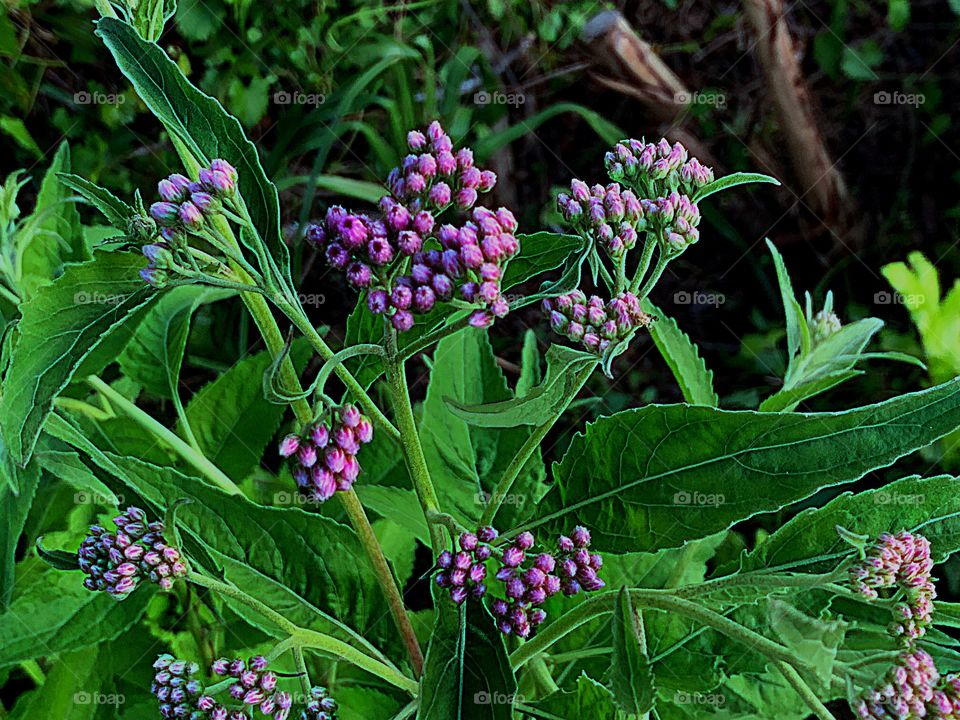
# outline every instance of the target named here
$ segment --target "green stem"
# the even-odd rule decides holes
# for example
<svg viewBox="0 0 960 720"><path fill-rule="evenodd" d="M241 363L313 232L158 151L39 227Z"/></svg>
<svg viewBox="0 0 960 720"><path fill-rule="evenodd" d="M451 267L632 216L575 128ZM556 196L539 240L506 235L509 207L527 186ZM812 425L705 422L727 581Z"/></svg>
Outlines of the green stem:
<svg viewBox="0 0 960 720"><path fill-rule="evenodd" d="M636 294L639 300L644 300L661 276L669 262L669 258L667 254L661 250L657 263L649 277Z"/></svg>
<svg viewBox="0 0 960 720"><path fill-rule="evenodd" d="M673 590L673 594L678 597L691 598L721 590L727 587L734 587L746 585L752 586L785 588L790 587L820 587L828 584L837 578L838 570L822 574L794 574L746 573L729 576L701 583L681 586Z"/></svg>
<svg viewBox="0 0 960 720"><path fill-rule="evenodd" d="M578 394L596 367L596 363L590 363L577 374L567 393L560 402L558 410L544 423L538 426L519 449L499 480L482 514L480 521L480 525L488 525L492 523L503 502L526 463L539 447L547 434L560 418L569 405Z"/></svg>
<svg viewBox="0 0 960 720"><path fill-rule="evenodd" d="M188 581L230 597L267 618L291 636L293 646L314 649L331 656L340 658L383 679L413 695L418 691L418 683L404 675L394 667L368 655L340 640L331 636L301 627L288 620L282 615L263 603L233 586L215 579L190 571L187 576Z"/></svg>
<svg viewBox="0 0 960 720"><path fill-rule="evenodd" d="M648 233L646 237L642 255L630 287L631 292L636 292L640 285L649 268L656 245L656 240Z"/></svg>
<svg viewBox="0 0 960 720"><path fill-rule="evenodd" d="M385 354L382 346L373 344L359 344L347 347L335 353L326 361L317 374L314 384L317 391L322 393L326 382L332 372L346 361L351 358L363 355L376 355L384 358Z"/></svg>
<svg viewBox="0 0 960 720"><path fill-rule="evenodd" d="M408 616L397 583L384 555L363 507L354 490L337 493L345 510L362 543L367 550L380 584L386 596L388 606L405 645L417 676L422 673L423 663L423 654Z"/></svg>
<svg viewBox="0 0 960 720"><path fill-rule="evenodd" d="M371 416L378 425L396 440L400 440L400 435L397 429L386 417L373 401L363 387L342 363L335 366L335 372L366 413ZM272 300L303 334L320 357L327 361L334 357L334 353L303 313L301 309L295 307L284 299L275 295Z"/></svg>
<svg viewBox="0 0 960 720"><path fill-rule="evenodd" d="M788 648L753 631L728 618L691 601L673 596L670 591L631 589L630 595L636 606L663 611L691 618L749 646L773 659L795 664L802 663ZM590 598L574 609L556 620L511 654L510 659L514 669L518 669L580 626L601 615L612 612L617 601L618 591L610 591Z"/></svg>
<svg viewBox="0 0 960 720"><path fill-rule="evenodd" d="M405 348L399 349L398 353L401 360L406 360L416 355L437 342L448 336L465 328L469 325L470 313L447 324L433 332L422 337Z"/></svg>
<svg viewBox="0 0 960 720"><path fill-rule="evenodd" d="M832 713L826 708L814 692L792 665L783 661L778 660L773 663L808 706L820 720L836 720Z"/></svg>
<svg viewBox="0 0 960 720"><path fill-rule="evenodd" d="M387 382L398 427L401 445L413 486L430 529L431 541L434 551L438 552L444 541L442 528L431 521L431 515L441 512L436 492L432 482L416 424L406 379L404 361L398 358L396 351L396 334L392 331L388 337L387 359L386 364Z"/></svg>
<svg viewBox="0 0 960 720"><path fill-rule="evenodd" d="M295 643L291 649L295 665L297 670L301 688L304 698L309 698L311 693L312 685L303 652L303 647Z"/></svg>
<svg viewBox="0 0 960 720"><path fill-rule="evenodd" d="M159 440L167 445L214 484L229 494L242 495L242 492L236 484L213 463L202 454L193 448L178 436L116 391L97 376L92 375L87 377L87 382L115 406L122 410L133 420Z"/></svg>

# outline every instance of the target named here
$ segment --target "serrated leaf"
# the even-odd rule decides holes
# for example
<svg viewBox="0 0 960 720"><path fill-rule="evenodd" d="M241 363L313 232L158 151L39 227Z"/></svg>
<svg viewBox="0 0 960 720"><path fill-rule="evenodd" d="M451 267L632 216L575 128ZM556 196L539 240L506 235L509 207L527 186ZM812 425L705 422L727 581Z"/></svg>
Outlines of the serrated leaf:
<svg viewBox="0 0 960 720"><path fill-rule="evenodd" d="M796 356L809 350L810 340L810 334L803 311L796 297L787 269L779 252L770 240L766 239L767 245L773 257L786 318L786 323L788 343L788 359L790 367L787 373L787 381L791 380L793 363Z"/></svg>
<svg viewBox="0 0 960 720"><path fill-rule="evenodd" d="M426 655L417 720L511 720L514 716L513 708L517 689L516 681L507 656L503 636L496 630L493 618L482 604L471 600L459 606L453 606L446 597L438 597L438 616Z"/></svg>
<svg viewBox="0 0 960 720"><path fill-rule="evenodd" d="M129 219L136 213L133 208L107 190L86 179L74 174L60 172L56 175L62 183L82 197L86 202L100 211L112 226L121 231L127 232Z"/></svg>
<svg viewBox="0 0 960 720"><path fill-rule="evenodd" d="M617 711L612 693L600 683L582 673L577 679L574 692L558 691L535 703L537 710L546 714L540 717L562 720L569 718L577 718L577 720L610 720L617 717Z"/></svg>
<svg viewBox="0 0 960 720"><path fill-rule="evenodd" d="M698 202L711 195L724 190L740 185L754 183L767 183L779 186L781 183L776 179L765 174L755 173L738 172L717 179L713 182L699 189L693 198L694 202Z"/></svg>
<svg viewBox="0 0 960 720"><path fill-rule="evenodd" d="M768 603L767 608L770 629L782 644L794 652L797 657L801 657L812 669L819 684L818 691L828 692L838 649L843 642L847 624L841 620L818 619L808 616L790 604L778 598L774 598Z"/></svg>
<svg viewBox="0 0 960 720"><path fill-rule="evenodd" d="M643 310L657 319L648 328L651 336L660 353L668 365L682 391L684 399L689 403L714 407L718 405L719 399L713 387L713 372L707 368L704 360L700 357L698 347L679 327L674 319L667 316L649 301L645 299Z"/></svg>
<svg viewBox="0 0 960 720"><path fill-rule="evenodd" d="M547 422L568 404L575 385L579 390L578 375L583 370L598 363L595 355L560 345L551 345L547 352L547 374L543 382L529 391L526 395L496 402L477 405L464 404L450 397L443 398L453 414L474 426L493 428L514 428L520 425L541 425Z"/></svg>
<svg viewBox="0 0 960 720"><path fill-rule="evenodd" d="M289 275L288 251L281 235L278 194L276 188L266 175L260 162L256 148L244 134L239 121L228 113L216 99L201 92L186 79L178 66L156 44L143 40L131 26L117 19L104 17L97 22L97 35L101 37L123 73L132 83L137 93L151 111L176 138L202 163L218 158L227 160L238 169L238 187L254 224L283 278ZM253 242L245 233L241 238L252 248Z"/></svg>
<svg viewBox="0 0 960 720"><path fill-rule="evenodd" d="M580 236L546 232L516 235L520 246L518 254L510 260L504 273L502 284L505 291L529 281L539 275L559 267L565 263L569 257L582 251L584 240Z"/></svg>
<svg viewBox="0 0 960 720"><path fill-rule="evenodd" d="M852 481L934 441L960 425L960 381L955 381L873 405L837 413L762 413L718 410L699 406L652 406L621 412L588 425L586 433L576 436L563 460L553 468L557 486L545 497L545 515L528 527L544 524L559 531L575 521L590 527L596 546L602 550L624 552L672 547L715 532L760 513L777 510L809 496L820 489Z"/></svg>
<svg viewBox="0 0 960 720"><path fill-rule="evenodd" d="M626 587L621 587L611 623L612 637L612 652L610 670L610 687L617 704L624 712L640 716L652 710L655 700L655 694L653 669L647 654L645 633L642 616L634 609Z"/></svg>
<svg viewBox="0 0 960 720"><path fill-rule="evenodd" d="M143 264L142 258L127 254L100 253L93 261L68 267L64 275L52 284L41 288L32 299L21 306L20 335L4 380L0 414L3 419L3 432L12 457L22 465L29 459L43 424L55 398L69 383L83 360L132 315L156 296L155 291L145 286L138 273Z"/></svg>

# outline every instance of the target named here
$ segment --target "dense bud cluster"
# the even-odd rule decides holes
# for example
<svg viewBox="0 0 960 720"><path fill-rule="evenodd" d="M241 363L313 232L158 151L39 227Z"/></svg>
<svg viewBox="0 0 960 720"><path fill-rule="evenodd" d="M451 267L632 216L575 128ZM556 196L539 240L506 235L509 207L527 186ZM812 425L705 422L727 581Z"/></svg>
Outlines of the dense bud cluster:
<svg viewBox="0 0 960 720"><path fill-rule="evenodd" d="M329 696L325 687L316 686L311 689L310 698L307 703L306 708L300 713L300 720L337 720L337 704L335 700Z"/></svg>
<svg viewBox="0 0 960 720"><path fill-rule="evenodd" d="M276 720L286 720L289 716L293 698L287 691L277 691L277 676L267 669L268 661L262 656L255 656L247 660L222 658L213 662L212 669L214 674L235 679L228 691L232 698L246 706L258 708L264 715L271 716Z"/></svg>
<svg viewBox="0 0 960 720"><path fill-rule="evenodd" d="M195 663L179 660L168 654L163 654L152 665L156 671L150 691L160 702L159 710L162 718L183 718L189 720L197 720L213 717L200 707L211 707L216 703L208 696L203 695L204 688L202 682L195 677L200 667ZM223 715L224 720L230 716Z"/></svg>
<svg viewBox="0 0 960 720"><path fill-rule="evenodd" d="M687 149L679 142L672 145L664 138L655 144L633 139L623 140L605 155L604 162L610 178L615 181L625 180L644 190L647 196L655 197L677 190L691 197L697 190L714 181L714 172L694 158L690 158Z"/></svg>
<svg viewBox="0 0 960 720"><path fill-rule="evenodd" d="M701 217L697 205L691 201L689 197L672 191L668 196L659 198L648 207L647 215L651 224L659 229L661 237L665 240L671 252L677 253L681 252L699 239L699 232L698 227Z"/></svg>
<svg viewBox="0 0 960 720"><path fill-rule="evenodd" d="M166 590L171 588L175 579L186 576L187 567L178 549L167 544L163 537L164 525L159 521L148 523L146 514L141 508L129 507L126 511L115 517L116 532L110 532L99 526L91 526L88 535L82 542L78 551L78 562L81 569L87 576L84 581L84 586L93 591L105 591L118 599L125 599L139 584L144 577Z"/></svg>
<svg viewBox="0 0 960 720"><path fill-rule="evenodd" d="M557 563L559 568L558 573L561 577L561 588L566 596L576 595L581 589L588 592L597 591L605 587L605 582L596 575L602 567L603 561L600 555L589 551L591 539L588 529L577 525L569 537L561 536L558 541Z"/></svg>
<svg viewBox="0 0 960 720"><path fill-rule="evenodd" d="M902 639L908 643L924 635L931 621L934 600L936 593L931 575L933 564L930 554L930 543L926 538L902 531L894 535L884 532L866 552L865 558L849 570L850 582L855 590L869 599L877 599L880 590L900 589L904 598L893 607L894 619L889 628L891 634Z"/></svg>
<svg viewBox="0 0 960 720"><path fill-rule="evenodd" d="M637 328L646 327L653 321L652 317L641 309L639 300L633 293L625 292L606 302L596 295L588 297L580 290L575 290L567 294L543 300L542 306L544 313L549 317L551 326L555 332L583 345L588 351L601 354L611 345L632 334Z"/></svg>
<svg viewBox="0 0 960 720"><path fill-rule="evenodd" d="M150 215L160 228L160 238L157 242L143 246L142 251L149 265L140 272L146 282L157 286L164 282L174 262L173 252L182 242L185 234L198 231L211 216L219 213L223 202L235 193L238 176L236 169L224 160L214 159L209 166L200 170L197 181L193 181L181 174L173 174L158 183L158 193L161 200L152 204L149 211Z"/></svg>
<svg viewBox="0 0 960 720"><path fill-rule="evenodd" d="M327 501L337 491L350 490L361 470L357 455L361 446L370 442L373 436L372 422L351 403L327 409L321 417L297 434L288 434L280 443L279 452L282 457L289 459L293 476L301 493L306 497L319 502Z"/></svg>
<svg viewBox="0 0 960 720"><path fill-rule="evenodd" d="M437 122L432 122L425 133L414 131L407 136L410 153L389 175L387 183L390 193L379 200L379 217L349 212L339 205L329 208L323 223L309 226L305 239L323 251L328 264L343 271L349 285L368 292L367 306L373 313L386 315L395 329L402 332L412 328L416 315L430 312L436 304L457 297L479 307L469 320L476 326L487 326L510 309L500 290L504 266L519 250L516 219L507 208L492 210L475 206L479 193L491 191L497 180L493 172L475 167L472 151L465 147L454 153L452 141ZM451 206L468 213L468 220L460 226L439 223L439 215Z"/></svg>
<svg viewBox="0 0 960 720"><path fill-rule="evenodd" d="M503 564L496 574L497 579L503 582L506 599L495 599L490 607L497 620L497 628L504 634L511 634L527 639L546 618L547 614L541 607L547 599L561 591L562 581L559 576L556 558L550 553L531 553L535 543L534 537L529 531L518 534L513 543L504 548L502 559Z"/></svg>
<svg viewBox="0 0 960 720"><path fill-rule="evenodd" d="M904 720L916 718L929 718L933 720L955 720L960 717L960 678L952 675L942 679L931 656L922 650L913 649L900 654L879 685L863 692L854 704L854 711L860 720Z"/></svg>
<svg viewBox="0 0 960 720"><path fill-rule="evenodd" d="M475 533L463 532L458 539L459 551L454 552L447 550L441 552L437 559L438 572L435 577L435 581L439 587L447 589L454 603L461 604L470 596L480 599L485 593L486 562L491 556L492 550L489 544L498 536L497 530L488 526L482 526Z"/></svg>
<svg viewBox="0 0 960 720"><path fill-rule="evenodd" d="M815 314L810 325L812 344L817 345L836 333L843 327L839 318L833 311L823 309Z"/></svg>
<svg viewBox="0 0 960 720"><path fill-rule="evenodd" d="M633 191L623 188L617 183L588 187L586 183L578 179L573 179L569 193L560 193L557 198L558 209L565 220L573 226L593 236L611 257L619 257L635 247L640 233L647 229L646 211L652 204L648 201L641 202Z"/></svg>

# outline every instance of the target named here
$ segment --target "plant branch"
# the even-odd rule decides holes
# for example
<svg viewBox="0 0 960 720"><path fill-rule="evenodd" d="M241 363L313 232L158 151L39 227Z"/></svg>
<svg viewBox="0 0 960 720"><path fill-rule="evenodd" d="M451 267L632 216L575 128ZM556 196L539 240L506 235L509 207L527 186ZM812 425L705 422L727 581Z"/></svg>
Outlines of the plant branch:
<svg viewBox="0 0 960 720"><path fill-rule="evenodd" d="M820 720L836 720L832 713L826 708L811 688L793 666L789 663L779 660L772 662L782 674L788 682L796 691L807 705Z"/></svg>

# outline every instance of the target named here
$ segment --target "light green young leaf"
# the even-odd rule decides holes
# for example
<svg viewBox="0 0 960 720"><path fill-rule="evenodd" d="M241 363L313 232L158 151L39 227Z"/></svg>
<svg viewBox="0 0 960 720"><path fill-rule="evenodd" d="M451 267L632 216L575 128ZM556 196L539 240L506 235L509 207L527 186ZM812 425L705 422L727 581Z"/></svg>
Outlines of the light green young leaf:
<svg viewBox="0 0 960 720"><path fill-rule="evenodd" d="M647 551L672 546L722 530L739 521L788 506L822 489L854 480L932 442L960 425L960 378L925 391L908 394L881 403L838 413L759 413L748 411L725 411L697 406L652 406L621 412L587 425L586 433L576 436L563 460L553 469L557 485L545 499L545 513L528 528L543 524L559 532L574 521L591 527L596 547L613 552Z"/></svg>
<svg viewBox="0 0 960 720"><path fill-rule="evenodd" d="M135 214L135 210L129 205L115 196L108 190L97 185L86 179L74 174L61 172L56 175L61 183L79 195L88 203L100 211L113 227L123 232L127 232L129 219Z"/></svg>
<svg viewBox="0 0 960 720"><path fill-rule="evenodd" d="M704 360L700 357L698 347L679 327L674 319L667 316L647 299L644 303L644 311L654 316L657 320L649 326L649 331L656 346L669 367L681 389L684 399L691 404L718 407L719 399L713 387L713 372L707 368Z"/></svg>
<svg viewBox="0 0 960 720"><path fill-rule="evenodd" d="M698 202L711 195L724 190L740 185L752 183L767 183L779 186L781 183L776 179L765 174L755 173L738 172L718 179L698 190L693 198L694 202Z"/></svg>
<svg viewBox="0 0 960 720"><path fill-rule="evenodd" d="M23 466L29 458L42 426L55 398L69 383L80 364L112 333L155 297L156 292L144 284L138 273L144 262L132 254L100 253L93 261L68 267L64 275L52 284L41 288L33 298L21 306L20 334L3 385L3 397L0 403L4 437L12 457Z"/></svg>
<svg viewBox="0 0 960 720"><path fill-rule="evenodd" d="M788 360L790 365L787 372L787 380L791 379L793 372L792 368L793 358L798 355L809 351L810 341L810 334L804 313L796 297L790 278L781 255L771 241L767 238L766 243L772 254L777 274L783 304L785 312L788 342Z"/></svg>
<svg viewBox="0 0 960 720"><path fill-rule="evenodd" d="M767 611L770 629L779 642L793 651L797 657L803 658L814 671L819 685L816 689L824 693L828 692L838 649L843 643L847 624L841 620L818 619L809 616L783 600L772 598L767 605Z"/></svg>

